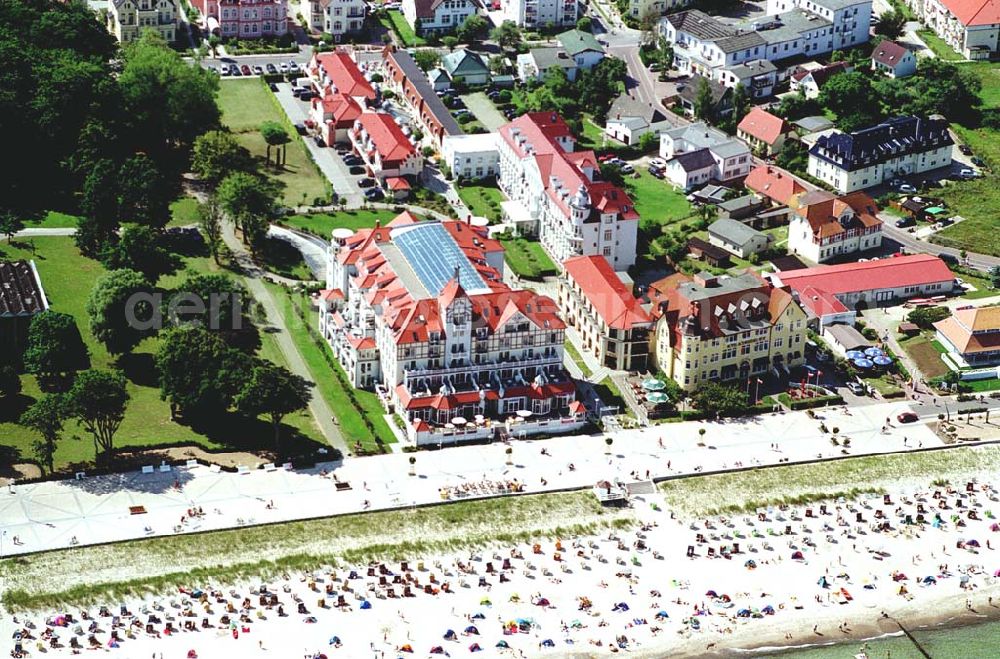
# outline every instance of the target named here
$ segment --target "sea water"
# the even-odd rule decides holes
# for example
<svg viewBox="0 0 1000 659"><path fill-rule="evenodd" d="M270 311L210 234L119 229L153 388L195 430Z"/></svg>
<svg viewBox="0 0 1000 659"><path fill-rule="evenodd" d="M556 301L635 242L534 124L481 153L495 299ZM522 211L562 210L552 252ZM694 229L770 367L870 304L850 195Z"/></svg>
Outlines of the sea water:
<svg viewBox="0 0 1000 659"><path fill-rule="evenodd" d="M912 635L932 659L990 659L1000 657L1000 622L990 622L981 624L920 629L909 629ZM794 649L776 653L764 652L748 655L756 657L777 657L781 659L851 659L860 651L862 643L853 641L817 647ZM900 633L866 641L866 649L869 659L924 659L924 655L914 646L913 642Z"/></svg>

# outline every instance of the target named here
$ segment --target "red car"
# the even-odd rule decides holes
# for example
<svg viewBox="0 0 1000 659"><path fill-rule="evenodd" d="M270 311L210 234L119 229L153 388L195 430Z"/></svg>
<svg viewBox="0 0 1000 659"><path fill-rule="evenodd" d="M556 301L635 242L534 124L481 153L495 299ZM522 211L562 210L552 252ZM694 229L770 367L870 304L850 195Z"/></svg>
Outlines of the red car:
<svg viewBox="0 0 1000 659"><path fill-rule="evenodd" d="M252 71L248 65L245 64L240 67L240 69L243 75L248 76L252 75Z"/></svg>
<svg viewBox="0 0 1000 659"><path fill-rule="evenodd" d="M912 423L919 420L919 416L912 412L905 412L898 415L897 418L898 422L903 423Z"/></svg>

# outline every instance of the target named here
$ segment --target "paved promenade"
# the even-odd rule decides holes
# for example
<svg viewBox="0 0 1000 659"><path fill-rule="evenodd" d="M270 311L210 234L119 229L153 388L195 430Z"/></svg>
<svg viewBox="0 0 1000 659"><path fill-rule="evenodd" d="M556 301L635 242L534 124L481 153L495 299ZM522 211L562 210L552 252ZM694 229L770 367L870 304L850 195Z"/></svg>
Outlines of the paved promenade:
<svg viewBox="0 0 1000 659"><path fill-rule="evenodd" d="M897 425L895 416L909 407L903 402L855 408L852 412L818 410L816 420L801 412L764 415L748 421L720 423L688 422L615 433L611 456L607 455L604 435L513 442L513 465L506 465L505 444L460 447L416 454L415 476L409 476L408 454L394 454L330 463L304 471L255 470L245 474L218 472L204 466L145 474L134 472L119 475L21 485L0 492L0 526L3 530L0 554L7 555L157 535L200 531L378 509L399 508L442 501L439 489L483 481L521 481L529 492L588 487L602 479L632 480L630 473L657 478L749 466L813 460L819 457L838 457L842 454L818 428L821 420L851 439L850 455L896 452L909 448L940 446L941 442L925 424ZM190 507L201 507L206 514L195 522L180 520ZM337 490L333 477L350 484L350 490ZM889 416L894 426L885 434L880 430ZM698 446L700 428L705 428L704 447ZM142 506L142 514L131 514L133 506Z"/></svg>

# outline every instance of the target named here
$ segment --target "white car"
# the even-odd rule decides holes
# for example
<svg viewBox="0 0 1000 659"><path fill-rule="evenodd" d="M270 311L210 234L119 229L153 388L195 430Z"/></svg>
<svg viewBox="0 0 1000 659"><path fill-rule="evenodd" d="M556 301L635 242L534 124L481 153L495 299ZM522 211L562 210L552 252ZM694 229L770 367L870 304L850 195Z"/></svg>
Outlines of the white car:
<svg viewBox="0 0 1000 659"><path fill-rule="evenodd" d="M278 67L280 72L283 73L288 73L289 71L289 66L287 63L281 62Z"/></svg>
<svg viewBox="0 0 1000 659"><path fill-rule="evenodd" d="M288 65L291 72L299 72L300 68L298 64L294 61L290 61Z"/></svg>
<svg viewBox="0 0 1000 659"><path fill-rule="evenodd" d="M852 381L847 383L847 387L853 394L858 395L865 395L866 391L865 387L861 384L857 382Z"/></svg>
<svg viewBox="0 0 1000 659"><path fill-rule="evenodd" d="M635 171L632 165L628 163L623 163L620 167L621 171L626 174L631 174Z"/></svg>
<svg viewBox="0 0 1000 659"><path fill-rule="evenodd" d="M917 189L913 186L905 183L900 185L898 189L901 193L910 194L916 193Z"/></svg>
<svg viewBox="0 0 1000 659"><path fill-rule="evenodd" d="M654 158L650 160L649 165L656 168L660 169L664 169L666 166L666 161L661 158Z"/></svg>

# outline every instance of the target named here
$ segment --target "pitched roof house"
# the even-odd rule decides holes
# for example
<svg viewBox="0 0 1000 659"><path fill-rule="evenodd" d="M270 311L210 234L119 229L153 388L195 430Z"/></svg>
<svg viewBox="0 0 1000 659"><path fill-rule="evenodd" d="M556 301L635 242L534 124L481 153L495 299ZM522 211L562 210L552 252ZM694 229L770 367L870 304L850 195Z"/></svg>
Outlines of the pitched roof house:
<svg viewBox="0 0 1000 659"><path fill-rule="evenodd" d="M459 49L445 55L441 60L442 67L449 75L452 81L473 85L482 85L489 82L490 74L489 62L485 55L466 49Z"/></svg>
<svg viewBox="0 0 1000 659"><path fill-rule="evenodd" d="M790 82L790 91L801 91L806 98L817 98L824 84L833 76L840 73L850 72L854 69L846 62L840 61L822 67L811 69L801 69L791 75Z"/></svg>
<svg viewBox="0 0 1000 659"><path fill-rule="evenodd" d="M1000 364L1000 307L977 307L957 310L949 317L934 323L938 340L948 349L948 356L959 367L971 366L982 367Z"/></svg>
<svg viewBox="0 0 1000 659"><path fill-rule="evenodd" d="M776 203L782 205L789 205L797 195L805 192L805 188L790 174L772 166L762 164L752 169L745 179L744 183L747 188L762 195L768 197Z"/></svg>
<svg viewBox="0 0 1000 659"><path fill-rule="evenodd" d="M741 121L737 128L737 136L747 142L755 151L759 149L768 154L777 153L783 147L786 137L792 130L791 126L785 120L770 113L755 105Z"/></svg>
<svg viewBox="0 0 1000 659"><path fill-rule="evenodd" d="M872 53L872 66L873 70L882 72L893 78L902 78L916 73L916 57L909 49L893 41L885 40L876 46Z"/></svg>
<svg viewBox="0 0 1000 659"><path fill-rule="evenodd" d="M795 208L789 223L788 247L791 253L802 255L816 263L820 263L858 252L875 249L881 246L883 222L876 216L879 210L871 197L861 191L838 197L824 191L819 191L800 196L793 204Z"/></svg>

